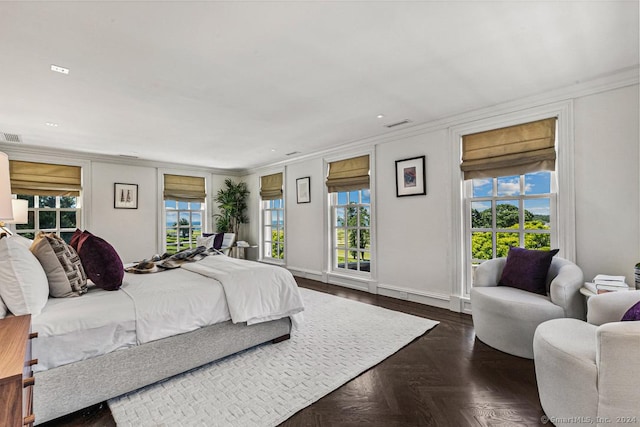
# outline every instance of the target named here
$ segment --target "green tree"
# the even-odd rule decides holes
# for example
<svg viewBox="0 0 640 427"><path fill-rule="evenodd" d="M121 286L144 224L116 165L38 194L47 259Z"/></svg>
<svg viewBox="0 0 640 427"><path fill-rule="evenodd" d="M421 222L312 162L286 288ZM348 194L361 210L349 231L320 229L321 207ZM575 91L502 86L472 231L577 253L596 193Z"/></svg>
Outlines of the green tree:
<svg viewBox="0 0 640 427"><path fill-rule="evenodd" d="M189 236L189 229L187 228L179 228L180 237L183 238L188 238ZM179 222L179 226L187 226L189 225L189 221L185 218L180 218Z"/></svg>
<svg viewBox="0 0 640 427"><path fill-rule="evenodd" d="M284 259L284 230L272 230L271 257L274 258Z"/></svg>
<svg viewBox="0 0 640 427"><path fill-rule="evenodd" d="M349 206L346 210L347 224L348 227L370 227L370 215L368 210L364 207ZM354 248L364 249L370 244L370 230L361 228L348 233L349 247ZM350 251L352 258L357 259L364 260L364 253L357 251ZM360 217L360 224L358 224L358 212Z"/></svg>

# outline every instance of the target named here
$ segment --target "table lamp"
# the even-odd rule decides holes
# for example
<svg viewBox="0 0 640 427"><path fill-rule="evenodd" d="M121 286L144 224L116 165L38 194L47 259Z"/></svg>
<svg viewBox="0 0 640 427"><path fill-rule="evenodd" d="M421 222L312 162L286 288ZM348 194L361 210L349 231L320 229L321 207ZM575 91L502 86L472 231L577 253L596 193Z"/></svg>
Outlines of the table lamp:
<svg viewBox="0 0 640 427"><path fill-rule="evenodd" d="M0 152L0 222L9 220L10 221L14 220L13 213L10 179L9 164L8 156L6 153Z"/></svg>

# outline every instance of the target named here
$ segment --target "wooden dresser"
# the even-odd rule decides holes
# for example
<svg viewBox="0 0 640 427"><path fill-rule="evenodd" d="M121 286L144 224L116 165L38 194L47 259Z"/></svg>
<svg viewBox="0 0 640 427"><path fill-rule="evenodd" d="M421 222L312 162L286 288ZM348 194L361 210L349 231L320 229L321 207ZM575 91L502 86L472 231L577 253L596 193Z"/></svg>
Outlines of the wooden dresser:
<svg viewBox="0 0 640 427"><path fill-rule="evenodd" d="M30 334L31 320L30 314L23 316L11 316L0 320L0 426L13 427L19 427L24 425L31 426L35 420L32 410L32 397L34 380L31 368L38 360L31 360L31 347L30 342L31 338L35 338L37 334Z"/></svg>

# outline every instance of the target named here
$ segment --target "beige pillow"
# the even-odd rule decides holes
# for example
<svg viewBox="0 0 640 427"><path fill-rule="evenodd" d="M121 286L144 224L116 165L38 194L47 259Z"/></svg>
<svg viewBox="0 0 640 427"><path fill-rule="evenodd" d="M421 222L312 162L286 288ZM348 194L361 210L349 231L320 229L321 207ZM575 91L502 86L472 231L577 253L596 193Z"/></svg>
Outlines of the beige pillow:
<svg viewBox="0 0 640 427"><path fill-rule="evenodd" d="M79 296L87 292L87 277L78 255L74 249L55 233L48 233L40 232L36 237L30 249L33 254L38 258L47 276L49 287L49 294L53 297L66 297Z"/></svg>

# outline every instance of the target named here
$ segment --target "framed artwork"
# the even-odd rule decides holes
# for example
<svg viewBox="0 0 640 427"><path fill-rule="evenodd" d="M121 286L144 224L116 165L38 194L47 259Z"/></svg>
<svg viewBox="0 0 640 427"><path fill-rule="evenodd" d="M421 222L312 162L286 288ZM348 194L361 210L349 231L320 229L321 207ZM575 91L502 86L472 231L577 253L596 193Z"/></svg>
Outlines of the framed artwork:
<svg viewBox="0 0 640 427"><path fill-rule="evenodd" d="M425 156L421 156L412 158L395 161L396 171L396 193L397 197L420 195L426 195L426 177Z"/></svg>
<svg viewBox="0 0 640 427"><path fill-rule="evenodd" d="M137 209L138 205L138 184L134 184L114 183L114 208L119 209Z"/></svg>
<svg viewBox="0 0 640 427"><path fill-rule="evenodd" d="M296 179L296 188L297 202L298 204L305 203L310 203L310 177L304 177Z"/></svg>

